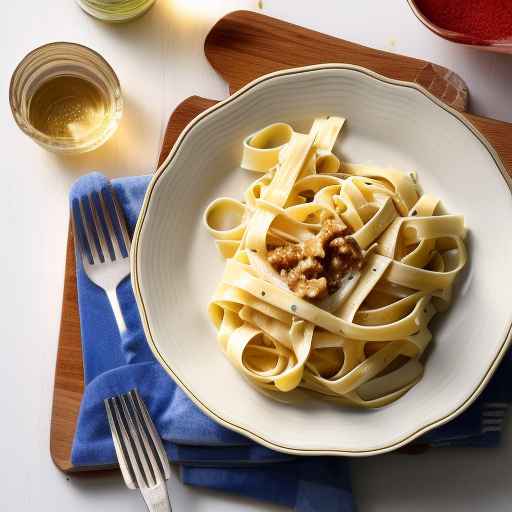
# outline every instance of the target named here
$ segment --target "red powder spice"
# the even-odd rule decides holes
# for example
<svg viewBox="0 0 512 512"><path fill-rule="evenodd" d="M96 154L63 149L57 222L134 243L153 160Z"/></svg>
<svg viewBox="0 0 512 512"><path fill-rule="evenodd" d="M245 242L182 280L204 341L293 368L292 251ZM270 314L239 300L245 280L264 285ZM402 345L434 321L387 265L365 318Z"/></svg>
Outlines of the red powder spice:
<svg viewBox="0 0 512 512"><path fill-rule="evenodd" d="M495 40L506 39L512 36L512 0L416 0L416 5L425 16L435 24L442 28L476 37L485 40Z"/></svg>

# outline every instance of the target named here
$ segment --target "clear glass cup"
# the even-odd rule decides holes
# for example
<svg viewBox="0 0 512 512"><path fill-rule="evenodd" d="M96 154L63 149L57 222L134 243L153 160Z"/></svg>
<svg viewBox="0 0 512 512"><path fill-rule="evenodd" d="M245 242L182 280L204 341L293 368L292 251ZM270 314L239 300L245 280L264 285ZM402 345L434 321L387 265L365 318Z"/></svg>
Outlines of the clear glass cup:
<svg viewBox="0 0 512 512"><path fill-rule="evenodd" d="M115 23L121 23L126 22L141 16L145 13L152 7L156 0L76 0L82 9L93 17L103 21Z"/></svg>
<svg viewBox="0 0 512 512"><path fill-rule="evenodd" d="M55 42L37 48L29 53L16 68L11 79L9 95L11 108L15 121L21 129L36 142L45 148L56 153L77 154L93 150L105 142L115 132L122 116L123 104L119 81L114 71L104 58L96 52L79 44L64 42ZM95 112L94 123L89 125L87 130L74 130L70 136L67 132L50 134L42 130L34 121L33 111L37 102L42 102L40 91L52 81L71 78L71 85L84 83L94 92L94 99L99 108ZM45 106L45 116L61 116L58 120L64 123L80 114L81 100L79 96L73 98L75 112L63 112L62 109L67 106L61 102L69 99L74 87L70 86L59 104L59 98L53 98L54 102ZM81 123L75 123L79 128Z"/></svg>

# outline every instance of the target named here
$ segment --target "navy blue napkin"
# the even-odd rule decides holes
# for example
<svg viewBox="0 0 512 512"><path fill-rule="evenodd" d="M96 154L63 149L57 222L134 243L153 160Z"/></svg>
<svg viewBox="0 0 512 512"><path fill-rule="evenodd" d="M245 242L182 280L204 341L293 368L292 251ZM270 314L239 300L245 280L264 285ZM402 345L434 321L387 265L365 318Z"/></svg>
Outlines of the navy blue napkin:
<svg viewBox="0 0 512 512"><path fill-rule="evenodd" d="M185 395L156 361L146 343L129 278L120 283L117 291L127 328L126 334L121 337L105 293L87 278L78 254L76 260L78 296L84 366L85 389L72 449L72 464L81 467L115 464L116 458L103 403L104 398L125 392L136 387L147 405L171 461L180 465L180 476L184 483L236 494L289 507L302 512L352 512L354 508L347 459L320 457L308 458L294 457L269 450L219 425L201 412ZM134 227L150 177L146 176L114 180L111 184L102 174L93 173L77 180L70 193L71 212L78 213L80 198L100 192L106 197L110 197L112 186L123 209L131 232Z"/></svg>

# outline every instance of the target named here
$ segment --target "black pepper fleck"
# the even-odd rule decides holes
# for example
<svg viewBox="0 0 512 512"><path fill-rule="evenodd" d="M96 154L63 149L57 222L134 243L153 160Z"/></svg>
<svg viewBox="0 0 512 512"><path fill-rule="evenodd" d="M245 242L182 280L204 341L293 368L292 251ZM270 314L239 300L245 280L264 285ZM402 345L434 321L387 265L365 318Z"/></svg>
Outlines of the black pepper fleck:
<svg viewBox="0 0 512 512"><path fill-rule="evenodd" d="M266 294L266 292L265 291L261 291L261 296L265 296Z"/></svg>
<svg viewBox="0 0 512 512"><path fill-rule="evenodd" d="M296 312L297 310L297 306L295 305L291 305L291 311Z"/></svg>

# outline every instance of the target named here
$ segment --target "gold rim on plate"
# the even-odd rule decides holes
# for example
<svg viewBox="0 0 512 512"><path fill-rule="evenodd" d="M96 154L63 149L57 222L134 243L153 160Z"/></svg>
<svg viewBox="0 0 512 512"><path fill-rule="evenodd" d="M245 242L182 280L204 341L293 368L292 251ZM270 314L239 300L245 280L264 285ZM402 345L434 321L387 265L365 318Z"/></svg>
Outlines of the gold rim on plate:
<svg viewBox="0 0 512 512"><path fill-rule="evenodd" d="M388 78L363 67L353 65L329 63L278 71L263 76L249 83L232 95L206 110L191 120L181 133L167 157L154 174L146 192L140 214L135 228L130 257L132 283L136 300L148 343L154 355L163 367L196 405L207 415L223 426L247 437L266 447L282 452L297 455L310 455L365 456L381 454L400 448L429 431L450 421L463 412L480 394L492 376L512 339L512 320L507 326L503 341L496 355L480 381L463 403L446 415L421 427L414 432L389 445L369 450L316 449L303 448L299 449L274 442L263 435L223 418L221 414L212 410L196 396L187 384L173 371L160 352L154 341L140 287L138 266L139 256L139 241L153 192L157 183L183 143L191 129L205 118L246 93L257 85L277 77L311 72L329 69L342 69L355 71L385 83L416 90L457 119L481 142L491 156L502 176L510 192L512 193L512 181L496 151L478 129L458 111L444 103L422 87L414 83Z"/></svg>

